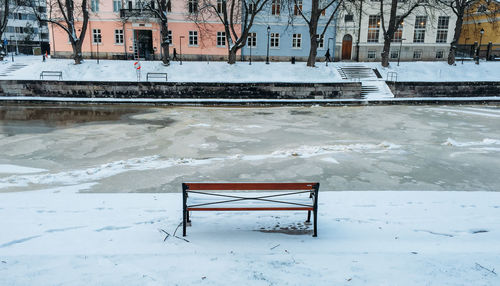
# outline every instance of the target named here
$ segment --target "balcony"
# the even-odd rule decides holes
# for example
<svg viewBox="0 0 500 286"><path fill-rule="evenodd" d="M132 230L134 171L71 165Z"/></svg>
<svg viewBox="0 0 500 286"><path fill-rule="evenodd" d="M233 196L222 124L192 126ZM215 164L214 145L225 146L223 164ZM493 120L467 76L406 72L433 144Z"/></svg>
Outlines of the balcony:
<svg viewBox="0 0 500 286"><path fill-rule="evenodd" d="M125 19L147 19L158 18L157 15L153 12L149 10L143 9L121 9L120 12L120 18Z"/></svg>

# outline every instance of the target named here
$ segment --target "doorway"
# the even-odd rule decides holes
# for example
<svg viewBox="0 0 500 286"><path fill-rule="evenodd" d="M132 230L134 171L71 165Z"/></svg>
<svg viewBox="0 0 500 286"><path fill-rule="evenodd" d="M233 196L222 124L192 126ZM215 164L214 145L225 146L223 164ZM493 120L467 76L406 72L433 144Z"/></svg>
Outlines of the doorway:
<svg viewBox="0 0 500 286"><path fill-rule="evenodd" d="M352 44L352 36L349 34L345 34L342 41L342 60L351 60Z"/></svg>
<svg viewBox="0 0 500 286"><path fill-rule="evenodd" d="M154 57L153 42L152 31L150 30L135 30L134 33L135 37L135 41L137 49L137 53L139 58L147 60L152 60Z"/></svg>

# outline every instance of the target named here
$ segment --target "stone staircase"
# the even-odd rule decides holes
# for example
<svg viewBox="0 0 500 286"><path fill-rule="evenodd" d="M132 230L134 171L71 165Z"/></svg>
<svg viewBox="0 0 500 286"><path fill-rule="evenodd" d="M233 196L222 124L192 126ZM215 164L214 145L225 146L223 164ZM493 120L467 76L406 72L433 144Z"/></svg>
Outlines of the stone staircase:
<svg viewBox="0 0 500 286"><path fill-rule="evenodd" d="M0 77L4 76L8 76L11 73L18 70L23 68L27 66L28 65L22 64L12 64L5 69L1 71L0 72Z"/></svg>
<svg viewBox="0 0 500 286"><path fill-rule="evenodd" d="M361 97L366 99L390 98L394 97L390 89L386 84L384 79L379 77L371 67L359 65L353 65L351 66L337 66L336 68L338 72L342 79L347 80L353 81L357 81L361 82L362 86L361 91Z"/></svg>

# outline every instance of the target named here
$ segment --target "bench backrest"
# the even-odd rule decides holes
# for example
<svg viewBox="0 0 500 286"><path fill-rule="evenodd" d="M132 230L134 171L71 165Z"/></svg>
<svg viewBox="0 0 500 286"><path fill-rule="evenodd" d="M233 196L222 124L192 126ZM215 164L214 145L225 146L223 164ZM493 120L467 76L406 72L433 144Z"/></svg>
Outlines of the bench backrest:
<svg viewBox="0 0 500 286"><path fill-rule="evenodd" d="M183 189L194 190L204 190L206 191L211 190L215 191L220 190L254 190L258 191L277 190L311 190L319 188L319 183L183 183Z"/></svg>

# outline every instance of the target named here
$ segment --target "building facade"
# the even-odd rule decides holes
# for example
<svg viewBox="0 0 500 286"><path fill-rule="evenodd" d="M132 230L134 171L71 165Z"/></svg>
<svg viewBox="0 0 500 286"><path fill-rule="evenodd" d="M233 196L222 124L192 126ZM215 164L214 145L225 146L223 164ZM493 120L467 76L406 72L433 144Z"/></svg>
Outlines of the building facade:
<svg viewBox="0 0 500 286"><path fill-rule="evenodd" d="M491 59L500 57L500 2L496 0L480 0L476 2L466 11L459 42L459 52L462 52L462 55L466 57L473 57L476 52L481 58Z"/></svg>
<svg viewBox="0 0 500 286"><path fill-rule="evenodd" d="M396 32L393 39L389 56L390 61L446 60L448 54L457 18L453 12L444 7L425 9L419 6L405 19ZM383 33L380 14L380 1L362 1L362 9L347 6L347 8L340 11L337 20L337 30L335 59L341 61L380 61L383 48ZM389 22L389 9L385 9L385 22ZM397 14L404 14L403 9Z"/></svg>
<svg viewBox="0 0 500 286"><path fill-rule="evenodd" d="M148 60L160 59L162 51L161 46L162 39L160 22L155 13L148 9L145 2L134 0L130 1L118 0L108 1L90 0L90 16L87 31L82 48L83 56L89 58L127 59L138 58ZM168 4L169 34L170 46L169 51L171 55L179 58L195 60L213 59L222 60L227 57L227 50L224 30L224 26L215 19L209 19L201 24L194 20L193 16L199 8L199 3L195 0L186 1L180 0L171 0ZM51 25L51 43L56 57L71 57L72 49L67 33L56 25Z"/></svg>
<svg viewBox="0 0 500 286"><path fill-rule="evenodd" d="M242 50L242 54L245 59L249 58L251 53L253 58L260 60L264 60L267 56L268 41L269 43L269 61L289 61L293 57L297 60L306 61L309 55L310 45L309 27L300 14L295 5L287 6L285 1L275 0L271 0L269 5L267 6L257 15L246 45ZM328 26L323 38L318 47L318 51L317 55L318 59L324 58L328 47L330 49L330 54L333 55L335 48L334 42L336 30L334 20ZM322 32L330 15L335 10L335 6L331 5L320 17L318 28L318 33ZM309 14L311 9L311 0L297 0L297 4L306 16ZM323 3L328 3L328 1L320 1L320 5Z"/></svg>
<svg viewBox="0 0 500 286"><path fill-rule="evenodd" d="M38 54L49 50L49 34L47 24L39 24L32 7L21 5L25 2L17 1L10 1L8 20L6 29L3 35L3 42L7 41L6 51L10 52L28 54ZM34 1L35 6L34 8L40 13L46 13L46 5L45 1Z"/></svg>

